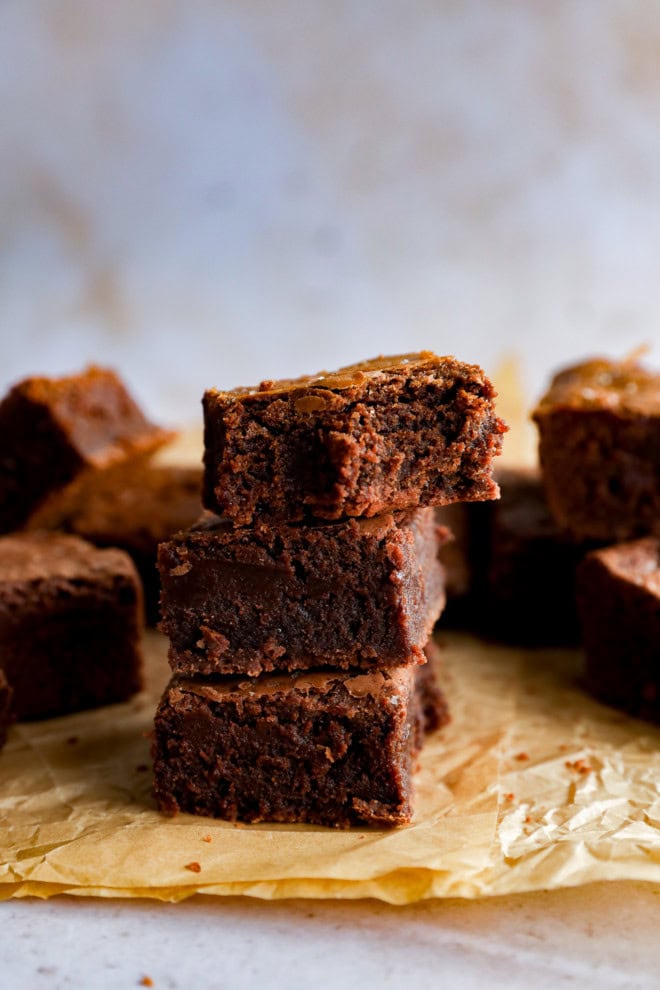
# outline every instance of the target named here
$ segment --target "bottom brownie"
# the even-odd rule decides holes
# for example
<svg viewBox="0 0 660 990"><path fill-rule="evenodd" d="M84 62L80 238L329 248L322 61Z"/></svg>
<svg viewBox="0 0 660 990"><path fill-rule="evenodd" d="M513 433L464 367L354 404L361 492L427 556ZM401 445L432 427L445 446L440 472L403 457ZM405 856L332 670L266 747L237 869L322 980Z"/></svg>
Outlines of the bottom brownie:
<svg viewBox="0 0 660 990"><path fill-rule="evenodd" d="M13 720L11 713L11 703L12 691L2 670L0 668L0 748L3 746L6 740L7 729Z"/></svg>
<svg viewBox="0 0 660 990"><path fill-rule="evenodd" d="M589 690L600 700L652 721L660 723L660 539L648 538L613 546L589 553L578 570L578 605L582 623L586 658L586 680Z"/></svg>
<svg viewBox="0 0 660 990"><path fill-rule="evenodd" d="M412 813L412 777L415 759L423 739L425 725L432 726L446 717L446 705L436 694L428 675L418 684L415 667L399 667L371 673L334 672L270 675L250 681L238 679L193 681L175 677L165 691L156 716L154 747L155 795L160 809L170 813L182 811L232 820L311 823L337 827L364 824L389 827L409 823Z"/></svg>

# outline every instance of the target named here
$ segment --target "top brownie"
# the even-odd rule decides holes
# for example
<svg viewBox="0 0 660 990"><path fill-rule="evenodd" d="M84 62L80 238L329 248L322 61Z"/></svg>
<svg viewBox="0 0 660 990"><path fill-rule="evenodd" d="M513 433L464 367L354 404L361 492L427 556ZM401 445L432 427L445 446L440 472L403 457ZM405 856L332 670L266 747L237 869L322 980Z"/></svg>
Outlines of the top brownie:
<svg viewBox="0 0 660 990"><path fill-rule="evenodd" d="M0 533L23 527L41 509L47 516L50 497L61 492L91 470L105 470L127 461L146 457L168 440L171 435L148 421L114 371L90 366L83 373L58 379L28 378L15 385L0 404Z"/></svg>
<svg viewBox="0 0 660 990"><path fill-rule="evenodd" d="M250 524L258 516L268 520L294 522L310 517L325 520L375 515L387 510L497 498L498 488L492 478L492 458L500 452L505 425L494 412L494 389L479 367L427 352L397 357L380 358L328 373L277 382L266 381L256 388L224 392L213 389L204 393L205 453L204 505L240 525Z"/></svg>
<svg viewBox="0 0 660 990"><path fill-rule="evenodd" d="M648 534L660 535L660 375L631 362L614 362L598 358L559 373L534 413L540 436L540 458L549 507L559 528L577 542L610 543Z"/></svg>

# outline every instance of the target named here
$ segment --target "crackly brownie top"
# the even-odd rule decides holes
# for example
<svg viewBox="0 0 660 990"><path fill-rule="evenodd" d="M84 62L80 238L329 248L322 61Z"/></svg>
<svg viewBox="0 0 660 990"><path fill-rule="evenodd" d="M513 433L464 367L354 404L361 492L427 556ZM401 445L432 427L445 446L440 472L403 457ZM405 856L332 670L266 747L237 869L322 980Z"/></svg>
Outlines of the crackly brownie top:
<svg viewBox="0 0 660 990"><path fill-rule="evenodd" d="M592 411L602 410L623 414L660 415L660 373L655 373L632 361L615 362L605 359L594 359L561 371L554 378L549 390L541 400L534 414L536 419L559 408Z"/></svg>
<svg viewBox="0 0 660 990"><path fill-rule="evenodd" d="M354 699L372 698L392 701L404 691L414 677L413 667L393 667L368 673L306 671L302 673L278 673L253 679L238 677L225 677L220 680L192 680L182 677L174 679L170 686L170 694L175 691L174 700L183 693L193 693L212 701L221 701L232 695L248 698L254 698L295 693L303 695L323 695L336 686L342 687Z"/></svg>
<svg viewBox="0 0 660 990"><path fill-rule="evenodd" d="M28 378L14 385L8 397L19 395L30 402L47 408L63 430L71 437L78 448L90 459L102 454L105 461L111 455L116 457L137 446L150 451L164 444L173 434L149 422L128 392L123 382L113 370L90 365L81 373L60 378L40 377Z"/></svg>
<svg viewBox="0 0 660 990"><path fill-rule="evenodd" d="M645 588L651 593L660 597L660 539L649 537L615 545L594 552L592 556L598 558L608 569L612 574L634 584Z"/></svg>
<svg viewBox="0 0 660 990"><path fill-rule="evenodd" d="M30 532L0 537L0 586L56 580L79 581L97 580L110 576L122 576L133 577L134 569L130 558L119 549L99 549L77 537L58 533Z"/></svg>
<svg viewBox="0 0 660 990"><path fill-rule="evenodd" d="M334 372L324 371L314 375L302 376L294 379L264 380L256 388L241 387L228 391L212 389L207 393L225 402L240 401L247 399L303 393L299 401L305 404L296 408L298 412L313 412L317 410L316 402L323 404L320 398L313 395L320 390L339 392L358 386L399 378L404 380L415 374L429 373L435 377L439 373L446 374L448 378L460 374L466 377L472 377L486 383L483 371L479 366L466 364L451 357L439 357L429 350L397 356L382 356L342 368ZM306 394L310 389L313 394Z"/></svg>

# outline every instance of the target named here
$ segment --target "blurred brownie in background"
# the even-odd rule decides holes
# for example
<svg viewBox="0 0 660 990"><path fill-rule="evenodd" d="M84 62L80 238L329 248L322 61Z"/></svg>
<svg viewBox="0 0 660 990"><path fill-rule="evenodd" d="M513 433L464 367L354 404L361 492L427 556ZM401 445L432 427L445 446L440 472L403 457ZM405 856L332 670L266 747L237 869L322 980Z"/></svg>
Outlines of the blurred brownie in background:
<svg viewBox="0 0 660 990"><path fill-rule="evenodd" d="M598 699L638 716L660 723L660 539L649 537L596 550L587 555L578 571L578 603L586 655L586 679L588 688Z"/></svg>
<svg viewBox="0 0 660 990"><path fill-rule="evenodd" d="M157 567L157 545L179 531L189 528L202 515L201 494L202 467L160 466L147 463L127 466L121 471L107 472L90 481L81 496L70 500L62 509L57 522L59 528L79 536L100 547L119 547L132 557L143 584L146 615L148 623L155 624L159 617L160 582Z"/></svg>
<svg viewBox="0 0 660 990"><path fill-rule="evenodd" d="M538 469L525 467L506 467L495 471L502 497L489 503L449 506L437 510L437 519L449 527L456 537L441 548L440 557L447 570L447 606L440 623L465 628L505 642L534 646L574 644L580 636L575 599L575 569L584 552L560 534L550 514Z"/></svg>
<svg viewBox="0 0 660 990"><path fill-rule="evenodd" d="M173 678L165 691L156 715L154 746L155 797L161 810L171 813L179 811L247 822L302 822L338 827L355 825L389 827L408 823L412 817L413 775L426 724L424 688L418 688L418 668L407 666L360 673L335 671L273 674L253 679L224 678L212 680Z"/></svg>
<svg viewBox="0 0 660 990"><path fill-rule="evenodd" d="M264 525L236 528L210 513L191 529L177 534L160 546L162 629L170 639L170 663L175 672L186 675L241 674L256 676L264 672L328 667L364 669L425 662L424 648L444 604L444 572L438 560L438 548L445 535L435 522L433 508L382 514L376 517L325 524Z"/></svg>
<svg viewBox="0 0 660 990"><path fill-rule="evenodd" d="M81 482L90 472L101 472L122 463L148 457L172 436L148 421L114 371L90 366L80 374L59 378L34 377L23 380L14 386L0 404L0 533L21 528L29 522L36 526L43 525L34 517L42 511L44 521L48 518L50 496L59 496L71 486Z"/></svg>
<svg viewBox="0 0 660 990"><path fill-rule="evenodd" d="M560 534L549 512L539 471L533 468L507 468L498 470L497 477L501 490L501 499L482 508L488 513L488 544L485 556L486 566L483 582L485 601L485 630L500 640L536 646L573 644L579 641L579 624L575 600L575 569L584 552L569 542Z"/></svg>
<svg viewBox="0 0 660 990"><path fill-rule="evenodd" d="M0 749L5 744L8 729L13 719L11 706L12 690L2 669L0 667Z"/></svg>
<svg viewBox="0 0 660 990"><path fill-rule="evenodd" d="M12 708L18 718L30 719L48 717L125 700L142 687L140 641L143 609L140 582L130 557L116 549L101 550L76 537L57 533L33 532L0 537L0 664L13 691Z"/></svg>
<svg viewBox="0 0 660 990"><path fill-rule="evenodd" d="M567 369L556 375L549 390L534 412L540 438L539 453L548 503L558 528L576 543L613 543L645 535L660 535L660 376L631 361L616 362L603 359L595 359Z"/></svg>

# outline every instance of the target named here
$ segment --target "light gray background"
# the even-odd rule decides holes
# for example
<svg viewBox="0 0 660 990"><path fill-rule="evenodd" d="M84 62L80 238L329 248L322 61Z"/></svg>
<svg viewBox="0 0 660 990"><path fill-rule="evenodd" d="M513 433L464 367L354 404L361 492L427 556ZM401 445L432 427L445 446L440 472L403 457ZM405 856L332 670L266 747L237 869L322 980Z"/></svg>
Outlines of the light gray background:
<svg viewBox="0 0 660 990"><path fill-rule="evenodd" d="M620 356L645 341L660 359L660 5L622 0L405 0L279 0L0 0L0 387L31 371L64 372L92 359L117 365L152 412L170 422L197 420L201 390L334 366L369 355L426 347L478 361L495 372L506 355L518 354L529 397L537 394L552 366L596 351ZM658 891L632 885L475 904L438 904L398 911L375 905L266 905L235 901L166 907L62 901L2 904L2 987L132 987L146 972L158 987L454 986L470 987L658 987Z"/></svg>
<svg viewBox="0 0 660 990"><path fill-rule="evenodd" d="M271 5L251 0L4 0L0 5L0 323L2 338L1 385L33 370L65 371L91 359L117 364L154 413L171 421L198 419L201 390L329 367L370 355L426 347L481 362L493 373L505 353L519 353L531 398L556 364L596 351L620 355L641 343L660 344L660 6L613 0L569 2L393 0L281 0Z"/></svg>

